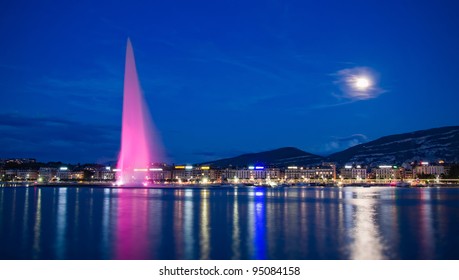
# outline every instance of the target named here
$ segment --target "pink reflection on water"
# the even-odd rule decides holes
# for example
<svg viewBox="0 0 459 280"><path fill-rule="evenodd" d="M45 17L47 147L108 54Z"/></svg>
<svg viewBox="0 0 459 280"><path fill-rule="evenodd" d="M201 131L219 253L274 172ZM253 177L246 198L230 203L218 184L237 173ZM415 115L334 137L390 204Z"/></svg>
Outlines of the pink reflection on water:
<svg viewBox="0 0 459 280"><path fill-rule="evenodd" d="M119 189L118 196L118 202L116 222L116 240L115 244L116 248L115 254L117 259L129 260L130 259L149 259L150 257L149 250L150 246L148 230L148 200L144 199L139 199L138 196L144 197L147 196L147 189Z"/></svg>
<svg viewBox="0 0 459 280"><path fill-rule="evenodd" d="M151 163L155 161L159 163L162 153L162 149L152 122L149 111L145 103L143 95L138 78L133 50L129 38L127 42L124 87L122 124L121 147L117 167L121 171L117 174L118 183L123 185L138 182L145 178L145 173L143 170L149 168Z"/></svg>

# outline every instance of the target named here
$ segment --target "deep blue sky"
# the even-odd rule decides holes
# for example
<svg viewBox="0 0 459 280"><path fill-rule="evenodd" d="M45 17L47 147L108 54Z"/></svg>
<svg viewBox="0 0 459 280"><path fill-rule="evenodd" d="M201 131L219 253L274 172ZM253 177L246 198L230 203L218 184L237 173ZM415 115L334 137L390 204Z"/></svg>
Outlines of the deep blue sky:
<svg viewBox="0 0 459 280"><path fill-rule="evenodd" d="M125 51L127 36L132 40L141 84L170 162L191 163L292 145L309 152L323 155L386 135L436 127L459 124L459 22L457 1L155 1L127 1L121 5L116 1L7 1L0 2L0 158L17 157L34 157L41 161L60 160L68 162L100 162L116 159L119 147ZM346 75L362 72L370 73L375 85L364 97L351 93L343 84Z"/></svg>

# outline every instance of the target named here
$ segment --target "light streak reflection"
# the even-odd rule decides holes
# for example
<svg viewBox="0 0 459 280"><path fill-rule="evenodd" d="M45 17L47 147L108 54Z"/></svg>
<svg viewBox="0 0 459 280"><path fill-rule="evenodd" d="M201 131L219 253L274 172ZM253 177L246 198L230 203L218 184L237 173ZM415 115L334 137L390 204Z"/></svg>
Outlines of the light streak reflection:
<svg viewBox="0 0 459 280"><path fill-rule="evenodd" d="M33 237L33 258L35 259L39 258L39 255L41 251L40 243L41 227L41 189L38 189L37 193L36 204L35 218L34 222Z"/></svg>
<svg viewBox="0 0 459 280"><path fill-rule="evenodd" d="M108 189L104 189L103 196L102 220L102 237L101 248L105 259L109 259L109 244L110 224L111 212L110 201L111 203L110 194L110 190Z"/></svg>
<svg viewBox="0 0 459 280"><path fill-rule="evenodd" d="M57 211L56 246L56 253L57 259L64 259L65 253L65 237L67 222L67 188L59 188L58 193L58 204Z"/></svg>
<svg viewBox="0 0 459 280"><path fill-rule="evenodd" d="M371 190L360 189L356 191L358 197L351 202L355 206L354 213L354 217L355 226L353 230L353 242L350 246L351 259L362 260L369 260L384 259L383 248L384 250L376 219L377 212L375 208L377 201L372 195Z"/></svg>
<svg viewBox="0 0 459 280"><path fill-rule="evenodd" d="M239 208L237 195L237 191L236 190L235 194L233 206L232 228L232 247L231 245L232 251L232 259L240 259L240 237L239 216Z"/></svg>
<svg viewBox="0 0 459 280"><path fill-rule="evenodd" d="M199 241L200 249L200 259L210 259L210 232L209 221L210 217L209 208L209 191L203 188L200 193L202 199L200 207L200 237Z"/></svg>
<svg viewBox="0 0 459 280"><path fill-rule="evenodd" d="M421 235L421 257L427 259L432 258L434 253L434 249L435 243L431 242L431 240L434 240L433 223L432 213L431 194L431 190L422 189L424 190L420 190L421 206L420 212L421 230L420 229Z"/></svg>
<svg viewBox="0 0 459 280"><path fill-rule="evenodd" d="M186 197L184 205L184 238L185 254L184 259L194 259L193 248L194 243L193 218L194 207L193 204L193 190L185 190L185 197Z"/></svg>

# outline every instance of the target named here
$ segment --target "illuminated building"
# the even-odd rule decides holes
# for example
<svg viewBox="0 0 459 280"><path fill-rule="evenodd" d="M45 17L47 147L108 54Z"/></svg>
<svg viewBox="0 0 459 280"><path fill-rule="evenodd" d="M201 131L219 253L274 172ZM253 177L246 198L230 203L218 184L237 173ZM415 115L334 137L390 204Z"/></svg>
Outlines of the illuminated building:
<svg viewBox="0 0 459 280"><path fill-rule="evenodd" d="M381 165L377 168L373 168L372 171L373 177L376 179L384 179L382 180L389 179L395 179L400 178L400 172L398 172L398 170L397 166L387 165Z"/></svg>
<svg viewBox="0 0 459 280"><path fill-rule="evenodd" d="M57 168L45 167L40 167L38 171L39 175L39 178L41 178L41 180L45 182L50 181L57 175Z"/></svg>
<svg viewBox="0 0 459 280"><path fill-rule="evenodd" d="M340 177L342 177L344 179L366 179L367 177L367 169L359 165L353 166L355 165L345 165L345 167L341 169L340 170Z"/></svg>
<svg viewBox="0 0 459 280"><path fill-rule="evenodd" d="M240 179L245 181L260 180L274 180L280 178L280 169L278 168L266 167L260 165L256 165L254 166L250 166L246 168L236 169L235 176Z"/></svg>
<svg viewBox="0 0 459 280"><path fill-rule="evenodd" d="M414 177L418 176L419 175L438 175L445 174L445 167L442 165L431 165L427 162L421 162L421 165L417 166L413 169Z"/></svg>
<svg viewBox="0 0 459 280"><path fill-rule="evenodd" d="M237 171L236 169L230 168L224 168L226 169L221 169L220 172L221 180L223 181L227 181L232 180L236 177Z"/></svg>
<svg viewBox="0 0 459 280"><path fill-rule="evenodd" d="M38 172L35 170L17 170L16 175L18 180L31 181L33 180L34 181L38 179Z"/></svg>
<svg viewBox="0 0 459 280"><path fill-rule="evenodd" d="M293 180L293 181L297 180L316 179L327 179L327 180L335 178L335 173L333 167L314 167L310 168L294 166L290 166L283 170L284 179L289 180Z"/></svg>

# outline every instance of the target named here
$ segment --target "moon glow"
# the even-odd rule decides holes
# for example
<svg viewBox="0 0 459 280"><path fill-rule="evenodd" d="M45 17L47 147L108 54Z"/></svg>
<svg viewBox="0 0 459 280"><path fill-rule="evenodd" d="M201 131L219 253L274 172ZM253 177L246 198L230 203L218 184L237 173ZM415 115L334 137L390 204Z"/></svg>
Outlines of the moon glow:
<svg viewBox="0 0 459 280"><path fill-rule="evenodd" d="M355 79L354 86L355 88L359 90L366 90L371 86L371 82L368 78L364 77L358 77Z"/></svg>

